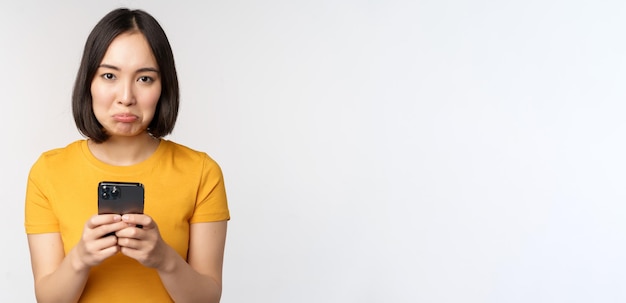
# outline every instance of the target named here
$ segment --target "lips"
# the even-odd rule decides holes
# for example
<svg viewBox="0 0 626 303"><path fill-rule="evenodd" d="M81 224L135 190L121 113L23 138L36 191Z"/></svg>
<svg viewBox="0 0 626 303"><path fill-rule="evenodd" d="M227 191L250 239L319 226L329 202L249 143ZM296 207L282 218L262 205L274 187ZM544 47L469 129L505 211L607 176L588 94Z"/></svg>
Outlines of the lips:
<svg viewBox="0 0 626 303"><path fill-rule="evenodd" d="M115 114L114 116L113 114L113 119L118 122L127 123L131 123L137 121L138 117L136 115L130 114Z"/></svg>

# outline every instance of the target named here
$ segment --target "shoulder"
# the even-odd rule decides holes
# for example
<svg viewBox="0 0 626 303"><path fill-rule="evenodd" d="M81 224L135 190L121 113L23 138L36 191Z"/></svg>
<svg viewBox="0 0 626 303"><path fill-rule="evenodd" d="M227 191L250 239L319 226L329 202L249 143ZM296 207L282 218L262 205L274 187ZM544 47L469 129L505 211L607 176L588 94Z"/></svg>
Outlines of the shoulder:
<svg viewBox="0 0 626 303"><path fill-rule="evenodd" d="M42 163L47 163L64 162L68 159L72 157L77 153L82 153L82 148L86 141L84 140L78 140L71 143L64 147L48 150L42 153L37 161L35 165Z"/></svg>
<svg viewBox="0 0 626 303"><path fill-rule="evenodd" d="M208 162L217 165L214 159L212 158L205 152L197 150L182 144L167 140L161 140L167 153L170 153L175 159L180 160L187 160L193 162Z"/></svg>
<svg viewBox="0 0 626 303"><path fill-rule="evenodd" d="M222 178L222 170L219 164L205 152L197 150L181 144L166 140L162 141L164 152L163 157L160 163L161 167L169 167L179 172L184 172L185 176L195 176L201 178L198 180L209 180L213 179L218 180Z"/></svg>
<svg viewBox="0 0 626 303"><path fill-rule="evenodd" d="M76 161L76 157L82 152L82 147L86 140L79 140L71 143L64 147L51 149L41 153L39 157L30 168L30 176L45 175L52 171L60 172L67 169L68 164Z"/></svg>

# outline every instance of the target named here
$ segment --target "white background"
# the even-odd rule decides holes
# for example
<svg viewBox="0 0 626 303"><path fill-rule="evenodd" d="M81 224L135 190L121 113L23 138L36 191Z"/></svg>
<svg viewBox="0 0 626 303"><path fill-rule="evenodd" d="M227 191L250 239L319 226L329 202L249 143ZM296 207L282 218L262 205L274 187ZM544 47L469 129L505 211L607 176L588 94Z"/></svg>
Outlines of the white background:
<svg viewBox="0 0 626 303"><path fill-rule="evenodd" d="M182 88L182 105L177 126L169 139L209 153L223 167L232 214L226 250L223 302L550 302L626 302L626 145L623 138L626 131L626 1L561 0L499 1L294 0L236 1L3 1L0 5L0 100L3 133L0 182L4 217L1 221L0 302L34 302L29 256L23 225L24 192L28 170L41 152L81 139L71 117L70 96L84 41L96 21L118 5L146 9L161 22L173 46Z"/></svg>

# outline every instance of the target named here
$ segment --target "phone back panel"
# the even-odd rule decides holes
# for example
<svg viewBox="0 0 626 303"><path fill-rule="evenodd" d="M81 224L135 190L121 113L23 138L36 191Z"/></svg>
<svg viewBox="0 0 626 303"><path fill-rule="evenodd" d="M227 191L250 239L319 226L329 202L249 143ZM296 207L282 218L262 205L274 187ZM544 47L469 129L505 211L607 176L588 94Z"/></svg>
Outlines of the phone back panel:
<svg viewBox="0 0 626 303"><path fill-rule="evenodd" d="M144 209L144 188L141 183L121 182L100 182L98 186L98 214L127 214L129 213L142 214Z"/></svg>

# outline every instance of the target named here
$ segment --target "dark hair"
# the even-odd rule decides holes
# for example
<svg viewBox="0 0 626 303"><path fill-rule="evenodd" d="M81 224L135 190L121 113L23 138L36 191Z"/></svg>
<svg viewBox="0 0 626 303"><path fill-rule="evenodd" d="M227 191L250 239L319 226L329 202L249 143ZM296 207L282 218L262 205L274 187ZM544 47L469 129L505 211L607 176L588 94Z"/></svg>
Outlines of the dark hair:
<svg viewBox="0 0 626 303"><path fill-rule="evenodd" d="M172 132L176 121L179 105L179 88L173 53L165 32L154 17L142 10L130 10L123 7L110 12L99 21L89 35L85 44L83 55L74 85L72 100L72 107L75 123L80 133L98 143L106 141L109 136L94 116L91 91L91 84L98 68L110 44L118 35L131 31L139 31L145 36L156 59L161 78L161 93L154 116L148 127L148 131L152 136L160 138Z"/></svg>

